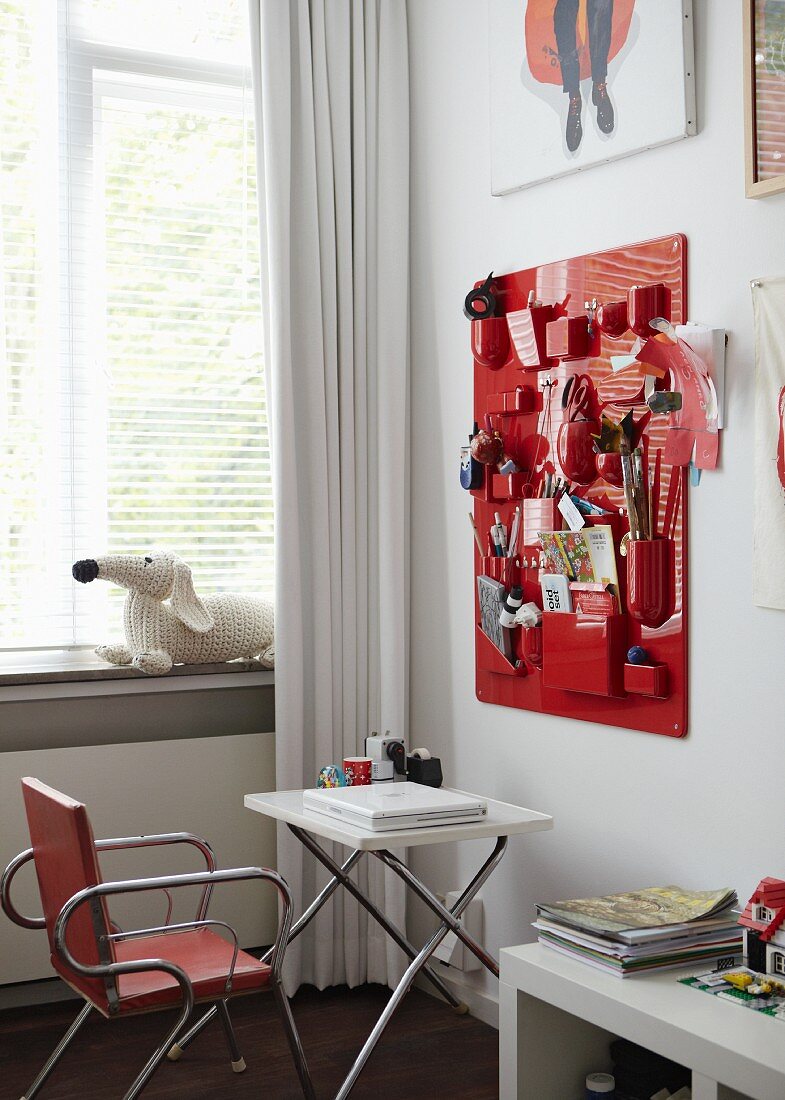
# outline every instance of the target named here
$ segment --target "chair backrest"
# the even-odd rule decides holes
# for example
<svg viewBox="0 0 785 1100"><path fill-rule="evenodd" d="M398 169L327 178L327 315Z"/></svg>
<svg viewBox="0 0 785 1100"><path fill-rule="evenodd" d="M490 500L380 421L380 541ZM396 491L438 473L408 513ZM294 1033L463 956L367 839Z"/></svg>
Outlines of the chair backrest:
<svg viewBox="0 0 785 1100"><path fill-rule="evenodd" d="M54 929L57 918L64 904L77 892L101 882L92 828L84 805L33 778L26 778L21 781L43 911L52 954L55 958ZM78 961L92 966L100 962L96 935L105 934L109 926L107 909L102 899L95 918L88 903L78 909L69 923L67 934L67 947ZM79 985L89 984L98 996L106 995L104 980L80 977Z"/></svg>

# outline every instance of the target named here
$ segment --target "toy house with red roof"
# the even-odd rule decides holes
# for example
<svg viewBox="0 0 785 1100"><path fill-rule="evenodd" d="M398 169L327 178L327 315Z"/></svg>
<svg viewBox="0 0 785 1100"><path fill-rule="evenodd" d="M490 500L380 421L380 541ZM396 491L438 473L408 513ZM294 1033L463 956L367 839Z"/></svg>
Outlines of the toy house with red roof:
<svg viewBox="0 0 785 1100"><path fill-rule="evenodd" d="M785 978L785 881L768 877L761 880L747 904L739 921L744 930L744 953L749 967L754 970Z"/></svg>

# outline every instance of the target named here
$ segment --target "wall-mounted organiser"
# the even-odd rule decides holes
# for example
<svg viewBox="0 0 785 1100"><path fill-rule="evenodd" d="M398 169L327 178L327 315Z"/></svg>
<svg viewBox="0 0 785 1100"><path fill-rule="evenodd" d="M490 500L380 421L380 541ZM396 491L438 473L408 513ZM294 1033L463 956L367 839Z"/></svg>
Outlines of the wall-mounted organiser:
<svg viewBox="0 0 785 1100"><path fill-rule="evenodd" d="M543 606L540 578L547 563L538 534L568 528L553 498L539 495L546 478L568 480L573 494L605 511L586 522L611 527L618 575L618 602L613 614L543 611L541 625L511 629L508 652L502 652L482 630L482 613L475 583L476 693L480 701L678 737L687 733L688 642L687 629L688 532L687 515L688 467L664 461L672 418L650 413L651 384L632 360L638 336L653 337L648 321L662 315L676 325L686 323L686 238L674 236L497 276L492 279L495 315L471 321L474 362L474 422L499 448L498 460L484 466L482 484L472 490L475 525L482 549L475 547L475 573L505 587L522 586L524 600ZM651 489L648 537L630 541L620 454L595 452L595 440L607 418L615 425L631 412ZM520 507L519 534L515 558L496 557L487 537L498 513L509 536ZM630 647L643 647L643 664L627 660Z"/></svg>

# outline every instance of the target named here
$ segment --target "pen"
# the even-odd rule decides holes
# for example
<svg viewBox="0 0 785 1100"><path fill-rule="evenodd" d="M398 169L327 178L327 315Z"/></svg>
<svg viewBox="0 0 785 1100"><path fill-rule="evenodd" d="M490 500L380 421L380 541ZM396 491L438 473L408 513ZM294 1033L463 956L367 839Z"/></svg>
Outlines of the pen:
<svg viewBox="0 0 785 1100"><path fill-rule="evenodd" d="M508 552L508 557L513 558L516 552L521 520L521 510L520 505L516 505L512 527Z"/></svg>
<svg viewBox="0 0 785 1100"><path fill-rule="evenodd" d="M495 524L490 527L490 536L494 552L494 556L502 556L501 543L497 526Z"/></svg>
<svg viewBox="0 0 785 1100"><path fill-rule="evenodd" d="M507 546L506 531L501 519L500 515L497 511L494 516L496 523L496 528L498 533L502 556L506 556Z"/></svg>

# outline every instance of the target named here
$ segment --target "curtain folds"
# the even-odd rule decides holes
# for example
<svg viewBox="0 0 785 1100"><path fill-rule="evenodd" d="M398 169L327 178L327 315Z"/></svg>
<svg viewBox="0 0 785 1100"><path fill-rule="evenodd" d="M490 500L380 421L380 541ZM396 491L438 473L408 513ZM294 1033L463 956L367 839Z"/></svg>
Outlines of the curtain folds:
<svg viewBox="0 0 785 1100"><path fill-rule="evenodd" d="M276 748L278 789L314 786L319 767L362 751L364 736L373 729L406 735L408 686L408 301L409 153L408 50L405 0L250 0L260 208L266 363L274 461L276 580ZM305 981L318 985L396 982L404 970L403 956L341 890L287 954L287 992ZM278 866L292 888L298 913L325 880L289 832L279 829ZM374 900L400 928L405 924L403 885L374 863L360 868Z"/></svg>

